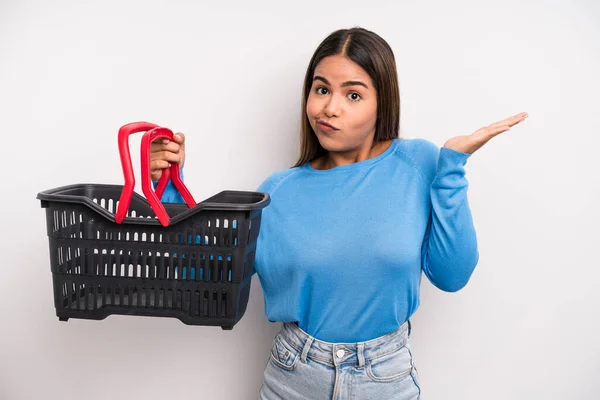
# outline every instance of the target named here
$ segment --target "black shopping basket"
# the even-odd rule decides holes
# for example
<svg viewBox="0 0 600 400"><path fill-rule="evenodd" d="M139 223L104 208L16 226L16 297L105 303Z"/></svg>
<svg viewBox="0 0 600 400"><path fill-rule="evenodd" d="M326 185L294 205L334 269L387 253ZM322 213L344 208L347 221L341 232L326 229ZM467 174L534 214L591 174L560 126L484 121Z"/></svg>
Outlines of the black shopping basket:
<svg viewBox="0 0 600 400"><path fill-rule="evenodd" d="M65 186L40 192L37 197L46 213L56 314L62 322L70 318L103 319L112 314L164 317L174 317L189 325L211 325L231 329L244 315L248 301L257 241L263 208L271 202L268 194L256 192L224 191L197 204L181 180L178 165L174 164L163 172L155 192L152 188L149 156L151 142L158 138L174 139L171 130L149 123L141 122L125 125L119 131L119 148L126 185L84 184ZM143 131L141 155L142 189L147 199L134 192L135 181L133 176L128 140L130 134ZM163 203L159 200L170 178L187 204Z"/></svg>

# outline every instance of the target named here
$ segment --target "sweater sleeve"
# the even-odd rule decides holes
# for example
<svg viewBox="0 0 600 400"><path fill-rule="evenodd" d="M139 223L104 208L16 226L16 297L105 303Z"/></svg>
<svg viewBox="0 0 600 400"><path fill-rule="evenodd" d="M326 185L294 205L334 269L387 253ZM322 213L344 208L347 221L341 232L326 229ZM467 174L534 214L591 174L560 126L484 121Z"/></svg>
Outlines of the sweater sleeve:
<svg viewBox="0 0 600 400"><path fill-rule="evenodd" d="M262 210L262 218L261 227L257 241L254 266L252 273L252 275L256 274L257 270L267 257L264 248L268 243L265 244L266 229L265 227L268 217L269 207ZM272 202L272 197L274 182L276 175L272 175L262 182L256 190L259 192L266 193L270 195Z"/></svg>
<svg viewBox="0 0 600 400"><path fill-rule="evenodd" d="M178 191L173 184L172 180L169 181L161 198L162 203L185 203L181 195ZM183 173L183 169L180 169L180 176L183 181L184 178ZM153 188L156 189L158 182L153 180Z"/></svg>
<svg viewBox="0 0 600 400"><path fill-rule="evenodd" d="M467 284L478 261L479 257L476 234L467 197L468 182L465 176L465 166L470 154L463 153L447 148L441 148L437 165L437 170L430 189L431 203L431 213L423 244L422 257L422 264L424 272L432 284L444 291L453 292L460 290Z"/></svg>

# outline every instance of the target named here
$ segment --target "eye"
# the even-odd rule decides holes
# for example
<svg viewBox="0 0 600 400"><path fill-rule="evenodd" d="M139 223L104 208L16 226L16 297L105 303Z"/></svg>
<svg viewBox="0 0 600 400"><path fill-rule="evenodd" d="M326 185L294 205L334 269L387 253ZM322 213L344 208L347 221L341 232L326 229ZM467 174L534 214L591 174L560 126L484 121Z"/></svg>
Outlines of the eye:
<svg viewBox="0 0 600 400"><path fill-rule="evenodd" d="M316 93L321 95L325 95L329 93L328 89L322 86L320 86L316 88Z"/></svg>
<svg viewBox="0 0 600 400"><path fill-rule="evenodd" d="M358 101L362 98L359 93L353 92L349 94L348 97L351 101Z"/></svg>

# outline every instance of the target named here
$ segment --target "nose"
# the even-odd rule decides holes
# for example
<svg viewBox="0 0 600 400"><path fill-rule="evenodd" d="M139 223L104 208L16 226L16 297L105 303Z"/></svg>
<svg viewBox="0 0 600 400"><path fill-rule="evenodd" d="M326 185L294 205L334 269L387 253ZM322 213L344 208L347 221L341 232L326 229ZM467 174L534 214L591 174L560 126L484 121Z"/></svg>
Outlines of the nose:
<svg viewBox="0 0 600 400"><path fill-rule="evenodd" d="M333 117L339 117L341 105L339 101L336 97L337 96L331 96L328 101L325 105L324 110L323 110L326 116L330 118Z"/></svg>

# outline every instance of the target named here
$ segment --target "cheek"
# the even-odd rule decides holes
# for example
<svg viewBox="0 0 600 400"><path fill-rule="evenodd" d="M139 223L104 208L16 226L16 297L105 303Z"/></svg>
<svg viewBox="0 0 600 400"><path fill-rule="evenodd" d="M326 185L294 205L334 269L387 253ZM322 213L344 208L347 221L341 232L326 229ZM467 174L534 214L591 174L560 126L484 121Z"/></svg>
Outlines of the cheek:
<svg viewBox="0 0 600 400"><path fill-rule="evenodd" d="M377 119L377 112L376 108L369 107L353 114L352 117L352 125L355 129L363 131L364 130L371 130L375 128Z"/></svg>
<svg viewBox="0 0 600 400"><path fill-rule="evenodd" d="M320 108L317 100L311 95L308 96L306 107L306 112L312 124L312 120L319 114L320 110Z"/></svg>

